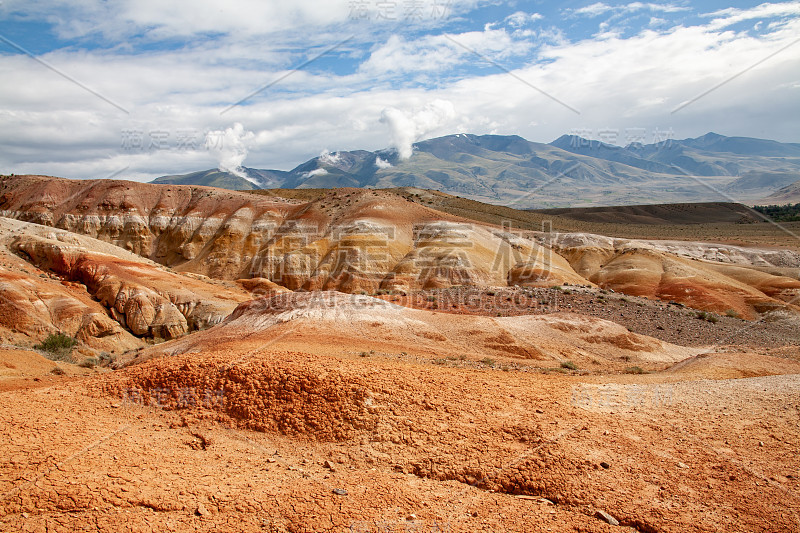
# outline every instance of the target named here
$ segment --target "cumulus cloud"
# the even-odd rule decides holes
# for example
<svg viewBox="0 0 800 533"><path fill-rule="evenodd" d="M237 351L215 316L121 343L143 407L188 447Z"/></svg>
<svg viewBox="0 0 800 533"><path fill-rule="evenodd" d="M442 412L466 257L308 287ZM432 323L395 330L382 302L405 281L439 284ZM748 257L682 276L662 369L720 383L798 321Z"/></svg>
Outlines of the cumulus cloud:
<svg viewBox="0 0 800 533"><path fill-rule="evenodd" d="M324 163L334 166L341 162L341 155L337 152L331 152L326 149L320 153L319 160ZM321 168L317 170L322 170Z"/></svg>
<svg viewBox="0 0 800 533"><path fill-rule="evenodd" d="M518 11L506 17L505 21L511 26L517 28L521 27L531 22L543 19L543 15L536 13L526 13L522 11Z"/></svg>
<svg viewBox="0 0 800 533"><path fill-rule="evenodd" d="M214 130L207 133L205 139L205 148L217 157L219 170L229 172L242 178L249 179L242 166L248 152L248 148L252 145L256 138L255 134L250 131L246 131L241 123L235 123L232 127L222 130Z"/></svg>
<svg viewBox="0 0 800 533"><path fill-rule="evenodd" d="M388 161L384 160L381 157L377 156L376 159L375 164L378 169L385 169L390 168L393 166Z"/></svg>
<svg viewBox="0 0 800 533"><path fill-rule="evenodd" d="M411 111L404 111L394 107L388 107L383 110L380 121L389 127L391 140L391 146L397 150L400 159L405 160L411 157L413 150L412 144L423 136L440 128L456 116L455 109L451 101L436 99L422 107Z"/></svg>
<svg viewBox="0 0 800 533"><path fill-rule="evenodd" d="M323 168L318 168L313 170L303 173L302 177L305 179L315 176L319 176L328 174L327 170Z"/></svg>
<svg viewBox="0 0 800 533"><path fill-rule="evenodd" d="M549 25L536 29L536 40L517 34L512 25L482 31L458 22L432 21L447 28L403 34L395 40L366 31L319 63L294 71L288 69L324 50L323 46L291 45L300 33L288 31L257 38L243 28L210 40L203 34L179 47L137 49L137 42L111 32L128 18L97 17L108 22L109 47L81 48L80 43L62 43L39 57L127 110L128 114L21 53L0 53L0 122L0 173L39 173L80 178L116 177L146 180L166 174L178 174L218 165L236 169L246 162L249 167L289 170L319 154L323 146L341 150L386 148L388 128L393 143L410 156L412 143L421 136L456 132L517 134L534 141L548 142L576 128L614 128L624 140L626 128L647 128L649 143L654 129L673 129L677 138L701 135L711 129L727 135L749 135L797 143L797 117L786 110L795 109L800 87L797 75L800 47L800 1L715 11L700 18L675 18L645 3L633 3L640 20L623 33L608 33L601 38L573 30L542 7ZM459 116L427 134L415 116L424 103L436 99L451 102ZM236 122L257 133L254 141L242 127L228 153L203 147L207 130L223 135ZM271 80L281 81L221 115L222 110ZM339 27L314 34L315 43L338 43ZM26 17L32 3L48 14L54 2L25 1ZM761 24L759 32L729 25L748 21ZM507 69L495 69L452 39ZM68 5L93 4L118 9L99 0L76 0ZM553 96L581 111L580 116L541 93ZM175 31L183 31L192 17L180 17ZM69 9L63 20L86 20ZM677 105L692 100L692 104L672 114ZM718 85L708 97L695 98ZM615 10L602 17L623 16ZM746 66L759 65L739 76ZM256 16L242 23L255 25ZM127 142L129 132L137 142Z"/></svg>

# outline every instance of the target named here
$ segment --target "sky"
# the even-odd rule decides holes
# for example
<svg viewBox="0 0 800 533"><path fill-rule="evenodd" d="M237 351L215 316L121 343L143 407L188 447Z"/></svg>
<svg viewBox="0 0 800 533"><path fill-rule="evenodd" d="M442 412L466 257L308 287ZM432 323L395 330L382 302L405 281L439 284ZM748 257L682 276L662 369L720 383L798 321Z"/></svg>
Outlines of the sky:
<svg viewBox="0 0 800 533"><path fill-rule="evenodd" d="M800 143L800 2L655 2L424 0L247 0L222 2L206 0L2 0L0 12L0 173L32 173L75 178L115 178L147 181L159 176L219 167L230 170L246 167L288 170L320 154L340 150L395 148L407 158L415 141L455 133L518 135L535 142L549 142L567 133L621 145L696 137L708 132Z"/></svg>

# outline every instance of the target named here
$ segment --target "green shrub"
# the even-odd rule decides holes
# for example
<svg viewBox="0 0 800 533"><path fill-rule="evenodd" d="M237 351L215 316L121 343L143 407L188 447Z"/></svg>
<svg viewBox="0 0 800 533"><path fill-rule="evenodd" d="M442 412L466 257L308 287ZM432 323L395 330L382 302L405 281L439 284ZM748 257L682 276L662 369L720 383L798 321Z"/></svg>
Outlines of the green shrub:
<svg viewBox="0 0 800 533"><path fill-rule="evenodd" d="M488 366L494 366L495 362L495 360L491 358L487 357L484 357L480 362Z"/></svg>
<svg viewBox="0 0 800 533"><path fill-rule="evenodd" d="M646 373L641 367L637 366L633 366L625 369L625 373L628 374L642 374Z"/></svg>
<svg viewBox="0 0 800 533"><path fill-rule="evenodd" d="M739 318L739 314L734 310L733 309L729 309L725 311L726 316L733 318Z"/></svg>
<svg viewBox="0 0 800 533"><path fill-rule="evenodd" d="M575 370L579 369L578 368L576 364L570 361L563 361L560 366L564 369Z"/></svg>
<svg viewBox="0 0 800 533"><path fill-rule="evenodd" d="M78 340L61 333L51 334L40 344L35 345L33 348L47 352L47 357L52 360L63 360L67 359L75 345L77 344Z"/></svg>

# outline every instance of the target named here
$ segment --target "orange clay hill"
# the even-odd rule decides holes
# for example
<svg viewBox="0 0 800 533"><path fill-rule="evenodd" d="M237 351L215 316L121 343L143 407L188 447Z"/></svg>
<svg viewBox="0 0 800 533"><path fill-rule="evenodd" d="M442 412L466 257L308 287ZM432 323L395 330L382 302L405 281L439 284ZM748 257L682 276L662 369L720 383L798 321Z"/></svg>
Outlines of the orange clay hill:
<svg viewBox="0 0 800 533"><path fill-rule="evenodd" d="M800 527L800 340L798 310L800 256L794 250L602 235L584 231L525 231L437 211L413 199L426 196L379 190L271 191L264 195L199 187L18 176L0 178L0 447L0 531L530 532L682 532L797 531Z"/></svg>

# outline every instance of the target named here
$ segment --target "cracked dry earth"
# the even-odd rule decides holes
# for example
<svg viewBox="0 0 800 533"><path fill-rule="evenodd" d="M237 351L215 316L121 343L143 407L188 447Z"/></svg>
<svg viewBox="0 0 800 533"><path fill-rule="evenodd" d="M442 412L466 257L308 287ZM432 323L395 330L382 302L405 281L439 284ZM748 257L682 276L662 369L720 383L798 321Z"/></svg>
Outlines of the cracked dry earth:
<svg viewBox="0 0 800 533"><path fill-rule="evenodd" d="M156 359L120 371L41 382L18 380L0 394L0 451L0 531L241 531L342 532L520 531L643 532L800 531L800 375L763 376L732 380L698 379L707 375L683 364L677 371L640 375L552 375L487 368L455 368L380 356L365 358L286 350L276 346L234 351L228 342L203 352ZM729 365L753 354L724 354ZM600 510L621 524L614 526L600 518Z"/></svg>

